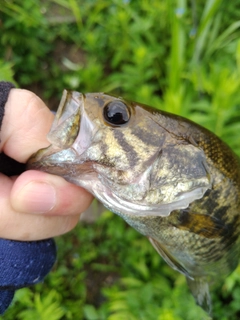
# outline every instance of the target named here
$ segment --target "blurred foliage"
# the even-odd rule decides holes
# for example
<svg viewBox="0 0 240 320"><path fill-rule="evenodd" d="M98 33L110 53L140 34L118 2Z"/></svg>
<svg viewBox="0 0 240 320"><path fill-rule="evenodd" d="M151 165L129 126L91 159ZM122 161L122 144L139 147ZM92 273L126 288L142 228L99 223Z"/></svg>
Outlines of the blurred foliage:
<svg viewBox="0 0 240 320"><path fill-rule="evenodd" d="M0 80L14 81L19 87L32 89L53 107L60 98L63 89L67 88L84 92L98 91L111 92L167 111L185 116L210 129L224 140L240 155L240 20L239 1L207 0L137 0L104 0L100 1L92 0L3 0L0 9ZM207 319L203 312L196 305L188 290L183 276L170 269L154 251L150 244L119 218L106 212L97 222L91 225L82 225L70 234L58 239L59 257L57 265L45 282L30 289L26 288L17 292L13 306L2 318L8 320L49 319L109 320L136 319L178 320ZM214 294L214 310L216 319L240 319L240 269L238 268Z"/></svg>

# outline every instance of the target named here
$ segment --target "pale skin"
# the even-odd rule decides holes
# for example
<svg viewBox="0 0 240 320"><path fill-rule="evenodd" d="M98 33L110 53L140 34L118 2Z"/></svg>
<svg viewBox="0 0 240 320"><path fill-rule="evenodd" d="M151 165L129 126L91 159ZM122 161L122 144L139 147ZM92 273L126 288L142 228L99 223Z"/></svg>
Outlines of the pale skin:
<svg viewBox="0 0 240 320"><path fill-rule="evenodd" d="M79 220L80 214L87 209L92 200L92 195L82 188L69 183L60 177L37 171L29 170L18 176L8 177L0 173L0 238L25 241L45 239L66 233L75 227ZM39 149L49 146L46 136L50 129L54 116L46 106L43 101L30 91L18 89L11 89L5 108L5 113L2 124L0 135L0 151L20 162L25 163L31 155Z"/></svg>

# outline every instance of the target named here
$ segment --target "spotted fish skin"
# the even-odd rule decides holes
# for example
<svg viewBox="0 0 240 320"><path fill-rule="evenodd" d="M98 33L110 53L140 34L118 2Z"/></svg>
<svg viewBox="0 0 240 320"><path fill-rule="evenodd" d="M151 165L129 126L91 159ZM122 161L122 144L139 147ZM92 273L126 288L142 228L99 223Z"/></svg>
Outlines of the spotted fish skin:
<svg viewBox="0 0 240 320"><path fill-rule="evenodd" d="M239 160L229 147L210 131L184 118L137 103L128 101L101 93L83 94L65 91L48 138L51 144L49 148L41 150L29 159L29 168L36 169L59 175L71 182L86 188L108 208L123 218L129 224L148 238L158 252L172 268L184 274L197 303L210 313L211 309L211 300L208 287L225 277L237 267L239 254L240 214L240 167Z"/></svg>

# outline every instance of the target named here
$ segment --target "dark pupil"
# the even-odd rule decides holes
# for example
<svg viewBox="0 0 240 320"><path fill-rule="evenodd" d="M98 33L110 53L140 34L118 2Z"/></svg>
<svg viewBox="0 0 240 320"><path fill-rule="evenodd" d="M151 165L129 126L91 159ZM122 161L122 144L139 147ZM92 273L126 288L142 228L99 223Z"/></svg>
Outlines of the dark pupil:
<svg viewBox="0 0 240 320"><path fill-rule="evenodd" d="M104 110L104 114L105 118L109 123L117 125L121 125L127 123L129 120L129 113L128 109L126 105L120 101L116 101L118 102L111 102L106 106Z"/></svg>

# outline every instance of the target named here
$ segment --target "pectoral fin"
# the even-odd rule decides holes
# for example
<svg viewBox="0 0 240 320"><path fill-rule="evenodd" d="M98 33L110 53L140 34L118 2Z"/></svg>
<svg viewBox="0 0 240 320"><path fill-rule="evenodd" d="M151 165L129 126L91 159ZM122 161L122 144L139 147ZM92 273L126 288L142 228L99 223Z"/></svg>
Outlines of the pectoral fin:
<svg viewBox="0 0 240 320"><path fill-rule="evenodd" d="M209 286L207 280L203 277L193 278L182 264L172 255L171 254L163 245L154 239L149 237L149 239L151 243L156 250L163 258L169 265L170 267L186 276L187 282L191 292L195 299L197 304L202 307L205 311L211 314L211 298L209 290Z"/></svg>
<svg viewBox="0 0 240 320"><path fill-rule="evenodd" d="M187 282L192 294L193 295L195 299L197 304L203 308L209 314L211 314L212 309L211 298L209 290L209 285L207 281L202 277L200 277L193 280L188 278L186 278Z"/></svg>
<svg viewBox="0 0 240 320"><path fill-rule="evenodd" d="M149 239L151 243L156 250L163 258L169 265L170 267L186 276L187 277L193 279L190 275L189 273L180 262L178 262L170 252L168 252L166 248L160 243L154 239L150 237L149 238Z"/></svg>

